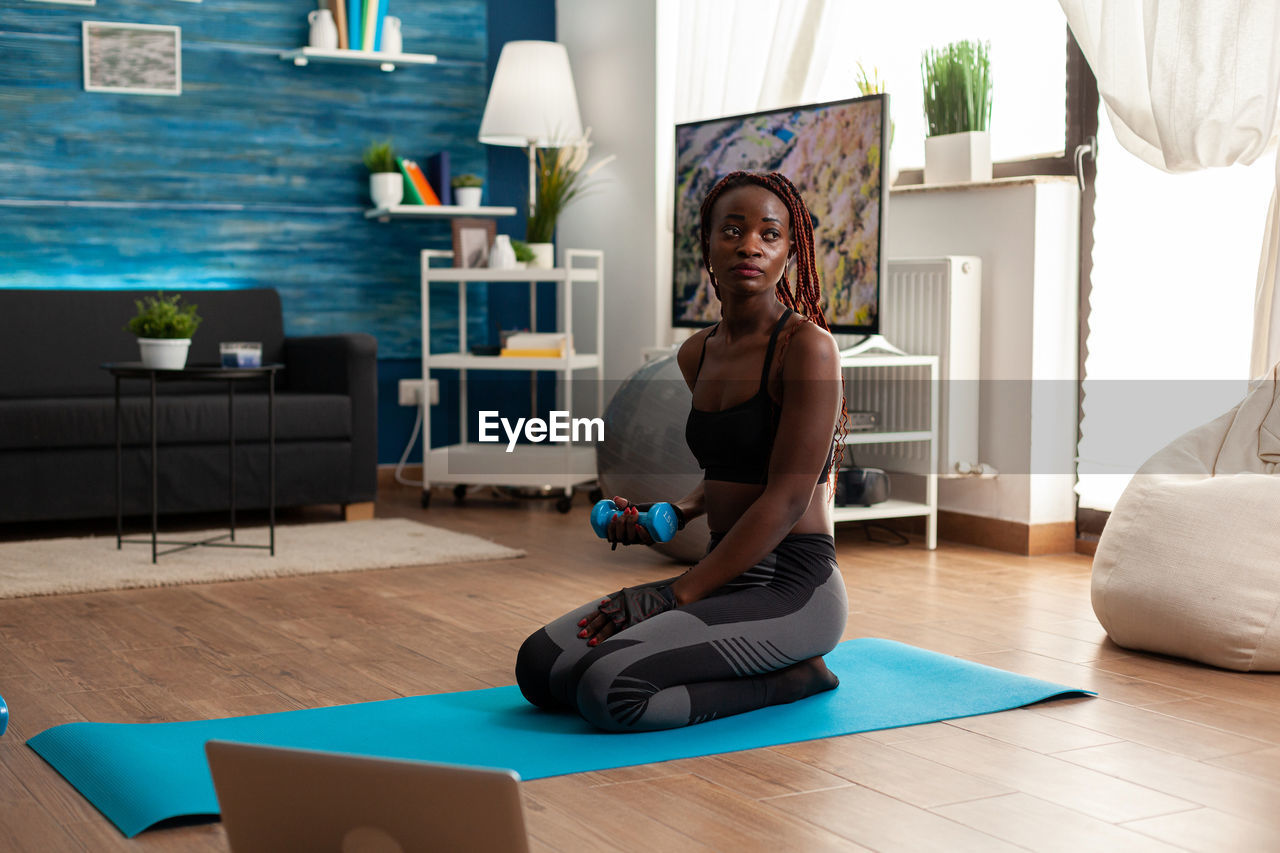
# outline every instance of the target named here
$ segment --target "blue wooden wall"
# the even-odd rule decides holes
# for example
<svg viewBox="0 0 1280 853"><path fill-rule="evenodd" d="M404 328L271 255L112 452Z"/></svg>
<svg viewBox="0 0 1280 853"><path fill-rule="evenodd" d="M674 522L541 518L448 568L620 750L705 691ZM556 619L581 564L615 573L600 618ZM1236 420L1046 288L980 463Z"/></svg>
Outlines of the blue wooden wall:
<svg viewBox="0 0 1280 853"><path fill-rule="evenodd" d="M361 153L371 140L391 138L401 154L418 159L448 149L456 172L513 172L519 151L497 153L475 141L491 72L501 42L513 38L554 38L554 0L390 0L390 11L402 19L405 52L437 54L439 64L396 69L319 64L297 67L277 55L305 43L312 0L99 0L94 7L0 0L0 287L277 287L282 297L287 335L365 331L377 336L380 356L380 462L398 459L413 414L395 409L394 378L415 374L420 351L418 250L450 246L449 222L428 220L375 223L362 217L369 203ZM176 25L182 29L182 95L175 97L83 92L81 26L83 20ZM491 327L483 287L471 301L470 334L479 341ZM432 348L456 346L456 317L433 316ZM486 193L491 203L511 203L524 196L522 185ZM497 19L501 40L494 44L489 17ZM432 422L437 435L451 431Z"/></svg>

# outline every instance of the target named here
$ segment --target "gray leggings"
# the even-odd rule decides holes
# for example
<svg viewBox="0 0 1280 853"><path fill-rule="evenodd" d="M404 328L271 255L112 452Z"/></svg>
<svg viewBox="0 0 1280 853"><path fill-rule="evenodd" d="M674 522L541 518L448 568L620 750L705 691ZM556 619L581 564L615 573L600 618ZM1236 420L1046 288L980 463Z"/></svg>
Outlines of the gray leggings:
<svg viewBox="0 0 1280 853"><path fill-rule="evenodd" d="M680 727L775 704L764 675L828 652L842 639L848 608L844 584L836 563L833 538L822 534L796 534L786 537L770 555L703 600L658 615L614 635L594 648L578 637L578 622L595 611L599 598L568 613L531 635L521 647L516 664L517 681L527 700L545 709L574 710L598 728L613 731L641 731Z"/></svg>

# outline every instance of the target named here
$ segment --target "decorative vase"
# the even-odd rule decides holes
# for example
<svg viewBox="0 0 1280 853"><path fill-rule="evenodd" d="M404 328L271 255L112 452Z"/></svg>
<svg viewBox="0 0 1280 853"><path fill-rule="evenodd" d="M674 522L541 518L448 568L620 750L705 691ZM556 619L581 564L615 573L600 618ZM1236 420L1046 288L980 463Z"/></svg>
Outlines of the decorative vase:
<svg viewBox="0 0 1280 853"><path fill-rule="evenodd" d="M925 141L925 155L924 184L931 184L975 182L984 182L992 180L992 164L990 150L990 136L988 131L971 131L928 137Z"/></svg>
<svg viewBox="0 0 1280 853"><path fill-rule="evenodd" d="M455 198L456 204L461 207L480 207L482 199L482 187L454 187L453 190Z"/></svg>
<svg viewBox="0 0 1280 853"><path fill-rule="evenodd" d="M309 35L309 46L318 49L336 49L338 45L338 34L335 22L329 9L317 9L308 13L307 19L310 24Z"/></svg>
<svg viewBox="0 0 1280 853"><path fill-rule="evenodd" d="M404 188L402 174L390 172L370 173L370 196L376 208L383 209L392 207L399 204L403 200Z"/></svg>
<svg viewBox="0 0 1280 853"><path fill-rule="evenodd" d="M380 51L385 53L398 54L402 53L402 41L401 22L399 18L387 15L384 19Z"/></svg>
<svg viewBox="0 0 1280 853"><path fill-rule="evenodd" d="M550 269L554 267L555 263L555 257L554 244L549 242L543 243L535 242L531 242L527 244L534 255L533 260L529 262L529 268L546 269Z"/></svg>
<svg viewBox="0 0 1280 853"><path fill-rule="evenodd" d="M185 367L191 340L190 338L158 339L138 338L142 363L144 367L155 369L164 369L179 370Z"/></svg>
<svg viewBox="0 0 1280 853"><path fill-rule="evenodd" d="M500 234L495 237L489 258L489 268L505 270L516 268L516 259L514 249L508 235Z"/></svg>

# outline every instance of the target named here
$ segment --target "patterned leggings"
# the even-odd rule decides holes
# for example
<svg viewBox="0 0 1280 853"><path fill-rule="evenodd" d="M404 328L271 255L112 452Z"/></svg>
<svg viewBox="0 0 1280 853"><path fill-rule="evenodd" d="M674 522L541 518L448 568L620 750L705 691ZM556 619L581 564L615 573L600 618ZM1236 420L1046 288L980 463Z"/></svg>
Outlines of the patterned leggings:
<svg viewBox="0 0 1280 853"><path fill-rule="evenodd" d="M600 598L565 614L526 639L515 662L517 682L528 702L545 709L575 711L599 728L612 731L642 731L680 727L776 704L764 675L830 651L843 635L848 609L845 587L836 563L833 538L823 534L794 534L786 537L769 556L702 600L656 616L616 634L593 648L577 637L579 620L594 613Z"/></svg>

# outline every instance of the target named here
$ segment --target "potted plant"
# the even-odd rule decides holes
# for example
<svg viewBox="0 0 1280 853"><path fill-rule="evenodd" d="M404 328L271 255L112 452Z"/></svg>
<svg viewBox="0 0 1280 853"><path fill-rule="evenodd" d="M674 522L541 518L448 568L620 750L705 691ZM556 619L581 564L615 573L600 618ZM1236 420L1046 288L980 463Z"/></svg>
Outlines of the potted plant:
<svg viewBox="0 0 1280 853"><path fill-rule="evenodd" d="M370 196L376 208L385 209L400 204L404 196L403 177L400 172L391 142L387 140L382 142L372 142L366 149L363 156L364 163L370 173Z"/></svg>
<svg viewBox="0 0 1280 853"><path fill-rule="evenodd" d="M873 66L870 72L860 63L858 63L855 84L862 96L886 93L886 86L879 73L878 67ZM890 119L888 141L890 151L884 152L884 156L888 157L891 165L891 149L896 129L894 123ZM892 166L889 175L888 185L892 186L896 181L898 173Z"/></svg>
<svg viewBox="0 0 1280 853"><path fill-rule="evenodd" d="M924 106L930 134L925 141L925 183L946 183L990 180L992 175L989 131L992 86L988 42L959 41L940 49L931 49L923 54L922 73L924 92Z"/></svg>
<svg viewBox="0 0 1280 853"><path fill-rule="evenodd" d="M201 321L195 304L180 305L181 295L176 294L166 297L162 291L153 296L134 301L138 313L126 324L126 330L137 336L143 365L155 369L182 369L185 365L192 337Z"/></svg>
<svg viewBox="0 0 1280 853"><path fill-rule="evenodd" d="M450 182L454 193L456 204L461 207L480 207L482 194L483 180L479 175L467 173L454 176Z"/></svg>
<svg viewBox="0 0 1280 853"><path fill-rule="evenodd" d="M526 240L535 256L532 267L547 268L554 266L554 248L552 243L558 218L565 208L587 188L587 179L597 170L615 158L611 155L585 169L590 147L590 128L580 140L559 148L538 149L534 201L534 207L527 223Z"/></svg>
<svg viewBox="0 0 1280 853"><path fill-rule="evenodd" d="M530 248L527 242L520 240L512 240L511 243L517 264L517 268L526 268L535 258L534 252Z"/></svg>

